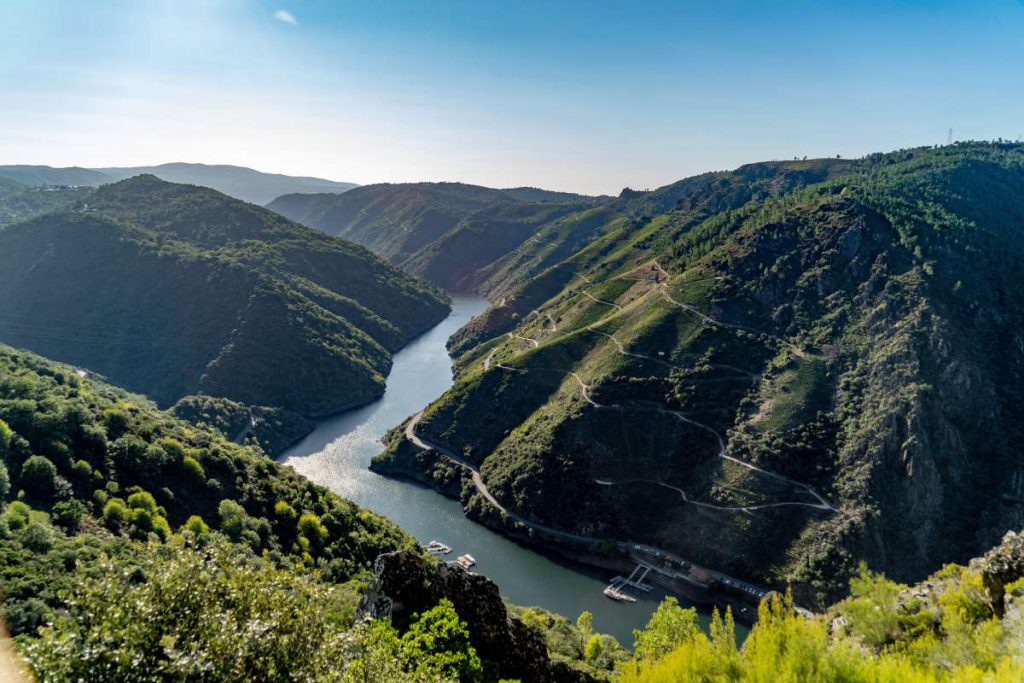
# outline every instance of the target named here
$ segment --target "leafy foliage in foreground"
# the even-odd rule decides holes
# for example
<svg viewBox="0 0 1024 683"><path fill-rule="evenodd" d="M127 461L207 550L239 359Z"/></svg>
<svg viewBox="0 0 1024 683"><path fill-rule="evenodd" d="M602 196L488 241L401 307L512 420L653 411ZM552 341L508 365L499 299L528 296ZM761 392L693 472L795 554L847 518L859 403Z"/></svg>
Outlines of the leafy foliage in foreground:
<svg viewBox="0 0 1024 683"><path fill-rule="evenodd" d="M353 619L359 596L355 585L331 586L312 575L280 569L221 539L200 540L189 534L166 545L137 545L138 559L100 562L93 575L77 583L65 593L65 610L33 637L20 641L27 662L43 681L256 681L342 681L363 682L480 680L483 666L469 642L465 626L446 602L416 617L406 633L399 634L384 622L355 626Z"/></svg>
<svg viewBox="0 0 1024 683"><path fill-rule="evenodd" d="M227 442L221 435L168 416L142 398L78 375L72 368L0 346L0 474L0 495L17 497L0 516L0 577L4 585L4 612L14 633L27 633L51 618L74 574L92 571L103 556L114 557L131 554L123 539L167 542L182 525L200 535L207 529L218 529L228 538L282 566L317 570L333 581L345 581L368 568L379 553L414 546L414 541L391 523L336 496L267 458L260 450Z"/></svg>
<svg viewBox="0 0 1024 683"><path fill-rule="evenodd" d="M684 624L694 618L676 606L663 605L645 631L637 632L635 659L621 668L621 682L677 683L714 681L744 683L779 681L836 683L937 683L957 681L1008 683L1024 679L1024 640L1020 639L1024 624L1024 582L1020 581L1023 555L1018 555L1017 580L996 592L986 588L986 570L981 566L964 567L949 565L926 582L912 588L895 584L862 568L860 576L851 582L853 597L837 604L825 615L803 616L794 609L791 598L774 594L761 604L758 621L741 647L737 646L727 619L716 616L709 635Z"/></svg>

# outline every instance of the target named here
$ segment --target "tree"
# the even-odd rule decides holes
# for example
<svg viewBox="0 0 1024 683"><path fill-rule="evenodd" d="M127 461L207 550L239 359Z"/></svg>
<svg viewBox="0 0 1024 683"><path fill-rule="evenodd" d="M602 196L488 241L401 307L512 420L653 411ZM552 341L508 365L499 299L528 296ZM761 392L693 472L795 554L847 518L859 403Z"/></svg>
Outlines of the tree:
<svg viewBox="0 0 1024 683"><path fill-rule="evenodd" d="M33 455L26 460L22 467L21 474L21 483L28 492L43 500L49 500L57 491L57 469L49 459L40 455Z"/></svg>
<svg viewBox="0 0 1024 683"><path fill-rule="evenodd" d="M105 504L103 508L103 520L105 525L112 530L119 531L128 523L129 514L128 509L123 500L119 498L111 498Z"/></svg>
<svg viewBox="0 0 1024 683"><path fill-rule="evenodd" d="M471 643L467 624L459 618L452 603L446 599L442 599L434 608L415 617L408 630L402 637L402 646L409 661L429 660L440 668L441 672L457 680L466 681L478 680L482 674L482 663Z"/></svg>
<svg viewBox="0 0 1024 683"><path fill-rule="evenodd" d="M659 606L643 630L634 630L634 646L635 658L641 660L657 660L670 652L683 643L701 634L697 619L697 614L695 608L682 608L674 597L667 597Z"/></svg>
<svg viewBox="0 0 1024 683"><path fill-rule="evenodd" d="M200 515L191 515L181 528L182 530L191 532L195 537L199 538L204 536L209 532L209 528Z"/></svg>
<svg viewBox="0 0 1024 683"><path fill-rule="evenodd" d="M223 533L233 540L239 540L247 525L248 520L248 516L244 509L241 505L231 499L226 499L221 501L218 507L218 512L220 519L220 528Z"/></svg>
<svg viewBox="0 0 1024 683"><path fill-rule="evenodd" d="M299 519L297 527L300 535L308 540L313 547L318 547L324 543L329 537L329 533L320 520L318 516L312 513L303 513Z"/></svg>
<svg viewBox="0 0 1024 683"><path fill-rule="evenodd" d="M28 525L31 517L31 509L24 502L18 501L14 501L8 506L3 515L3 520L11 531L16 531Z"/></svg>

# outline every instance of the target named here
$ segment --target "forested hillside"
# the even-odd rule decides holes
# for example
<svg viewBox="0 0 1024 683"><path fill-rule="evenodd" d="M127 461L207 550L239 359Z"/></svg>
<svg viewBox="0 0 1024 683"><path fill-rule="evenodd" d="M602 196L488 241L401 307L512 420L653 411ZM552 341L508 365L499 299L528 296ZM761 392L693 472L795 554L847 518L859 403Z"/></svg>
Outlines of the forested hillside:
<svg viewBox="0 0 1024 683"><path fill-rule="evenodd" d="M822 606L843 593L860 559L900 580L917 580L944 563L981 553L1024 520L1021 423L1023 298L1024 146L977 143L876 155L859 161L819 160L756 164L728 173L699 176L650 193L625 192L617 201L553 222L571 236L573 223L588 222L586 246L563 256L561 240L526 255L493 283L501 295L491 310L452 339L460 368L455 386L427 409L413 429L426 443L439 445L476 467L491 496L525 520L584 536L640 541L766 586L793 584L800 604ZM451 483L450 462L412 457L417 451L397 435L377 469L406 473L437 462L424 481ZM467 475L460 484L472 513L500 527L520 526L494 510Z"/></svg>
<svg viewBox="0 0 1024 683"><path fill-rule="evenodd" d="M426 284L390 267L361 247L297 225L265 209L235 200L208 188L167 183L150 176L141 176L101 188L70 210L46 215L0 230L0 340L94 370L167 406L186 395L202 393L256 405L287 408L308 416L324 415L367 402L382 393L391 353L447 315L444 296Z"/></svg>
<svg viewBox="0 0 1024 683"><path fill-rule="evenodd" d="M0 228L34 217L66 208L81 201L92 193L92 188L86 187L29 186L21 183L4 179L0 175Z"/></svg>
<svg viewBox="0 0 1024 683"><path fill-rule="evenodd" d="M455 291L476 291L479 271L525 241L542 225L605 199L530 188L500 190L459 183L371 184L343 194L299 194L282 196L267 206L296 221L360 243L399 266L444 288Z"/></svg>
<svg viewBox="0 0 1024 683"><path fill-rule="evenodd" d="M1024 537L1013 534L967 567L948 565L920 585L902 586L862 569L851 584L851 597L817 616L797 615L789 601L775 594L762 604L760 618L742 646L736 642L729 614L717 615L708 634L699 627L696 612L666 599L627 651L611 637L593 632L587 612L574 622L538 609L507 607L487 578L439 565L413 549L414 541L392 524L308 482L254 450L166 415L147 401L32 354L0 346L0 580L4 586L3 615L28 670L42 681L336 681L369 683L521 680L525 683L620 681L927 681L982 680L1004 683L1020 680ZM386 615L375 615L379 604L389 605Z"/></svg>
<svg viewBox="0 0 1024 683"><path fill-rule="evenodd" d="M30 668L43 681L380 681L497 680L495 664L477 656L466 626L449 602L438 601L406 621L400 634L386 621L357 625L355 614L374 561L382 552L415 551L415 541L390 522L337 497L269 459L259 450L232 444L218 434L166 415L146 400L29 353L0 346L0 584L3 588L3 617Z"/></svg>

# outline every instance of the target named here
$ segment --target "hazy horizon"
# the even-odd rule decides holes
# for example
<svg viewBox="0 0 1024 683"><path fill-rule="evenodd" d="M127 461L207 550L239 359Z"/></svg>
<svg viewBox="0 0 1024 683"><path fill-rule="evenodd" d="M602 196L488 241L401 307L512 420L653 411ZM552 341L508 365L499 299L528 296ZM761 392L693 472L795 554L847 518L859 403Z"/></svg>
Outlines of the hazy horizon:
<svg viewBox="0 0 1024 683"><path fill-rule="evenodd" d="M68 5L48 0L14 0L0 26L0 163L97 168L185 162L244 166L268 172L357 183L447 181L498 187L534 186L595 194L657 187L690 175L761 160L845 156L946 142L951 127L954 139L1017 139L1024 130L1024 73L1020 70L1024 4L1015 0L972 3L879 2L837 6L808 3L650 3L638 8L625 3L489 6L467 3L193 2L134 3L118 0Z"/></svg>

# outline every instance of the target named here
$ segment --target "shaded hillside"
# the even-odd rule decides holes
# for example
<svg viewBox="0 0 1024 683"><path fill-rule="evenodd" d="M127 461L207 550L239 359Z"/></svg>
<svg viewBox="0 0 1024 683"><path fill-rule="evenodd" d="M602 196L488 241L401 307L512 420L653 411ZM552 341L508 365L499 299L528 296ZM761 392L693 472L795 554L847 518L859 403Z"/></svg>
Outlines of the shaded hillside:
<svg viewBox="0 0 1024 683"><path fill-rule="evenodd" d="M501 190L457 183L372 184L341 195L288 195L271 202L268 207L299 222L360 243L394 263L443 287L465 291L475 289L476 271L525 241L541 224L601 199L524 187Z"/></svg>
<svg viewBox="0 0 1024 683"><path fill-rule="evenodd" d="M0 338L101 373L166 405L196 392L227 397L247 404L285 407L306 415L323 415L367 402L382 392L391 352L444 317L447 309L442 296L428 286L386 265L363 248L297 225L265 209L240 202L210 189L166 183L148 175L100 188L78 211L48 215L0 230Z"/></svg>
<svg viewBox="0 0 1024 683"><path fill-rule="evenodd" d="M448 291L473 292L478 290L483 275L493 263L532 238L538 229L565 216L577 214L582 206L579 201L566 202L529 202L509 204L504 203L481 210L461 221L453 228L434 241L420 249L401 264L404 270L424 278Z"/></svg>
<svg viewBox="0 0 1024 683"><path fill-rule="evenodd" d="M588 536L638 540L763 584L796 583L800 601L821 605L842 591L859 558L899 580L918 579L944 562L968 558L1024 522L1022 417L1016 398L1024 388L1023 299L1024 146L966 144L877 155L857 162L788 162L699 177L653 193L622 196L615 207L598 207L602 221L584 248L506 290L505 299L452 340L460 368L455 386L427 410L416 428L421 437L462 455L477 466L491 494L516 513L541 524ZM473 509L501 524L469 480L462 480ZM397 448L384 458L404 458L409 449Z"/></svg>

